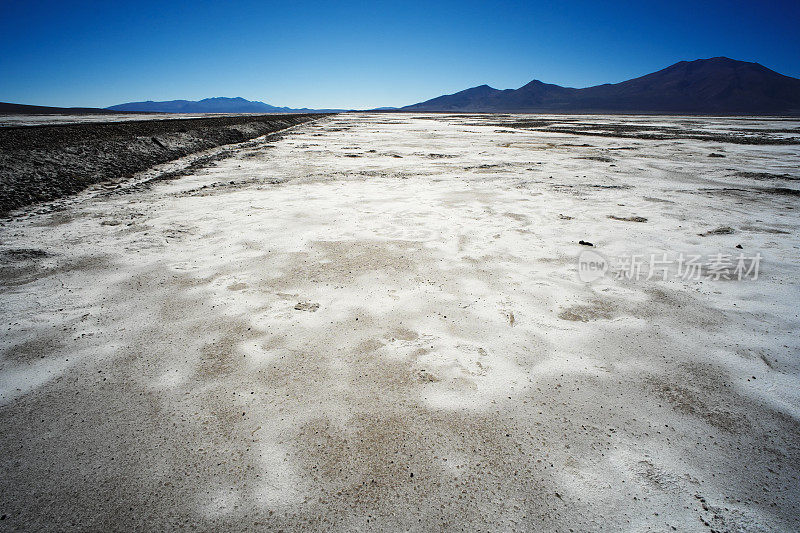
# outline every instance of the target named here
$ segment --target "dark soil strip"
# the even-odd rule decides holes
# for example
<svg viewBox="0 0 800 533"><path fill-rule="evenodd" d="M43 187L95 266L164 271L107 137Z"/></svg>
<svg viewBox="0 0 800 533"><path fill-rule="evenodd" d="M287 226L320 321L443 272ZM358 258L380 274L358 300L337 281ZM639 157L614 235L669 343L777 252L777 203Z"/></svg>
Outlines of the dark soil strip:
<svg viewBox="0 0 800 533"><path fill-rule="evenodd" d="M124 179L155 165L177 159L192 153L223 145L241 142L295 125L326 116L322 114L290 114L286 115L258 115L227 117L35 126L0 128L0 216L6 216L13 210L39 202L50 201L81 191L90 185L106 181Z"/></svg>
<svg viewBox="0 0 800 533"><path fill-rule="evenodd" d="M800 145L800 129L764 129L742 128L728 132L715 132L692 129L688 127L674 127L633 124L587 123L567 117L556 119L531 119L492 123L493 126L525 129L564 134L635 139L654 140L698 140L719 143L726 143L752 145ZM573 124L567 127L563 124Z"/></svg>

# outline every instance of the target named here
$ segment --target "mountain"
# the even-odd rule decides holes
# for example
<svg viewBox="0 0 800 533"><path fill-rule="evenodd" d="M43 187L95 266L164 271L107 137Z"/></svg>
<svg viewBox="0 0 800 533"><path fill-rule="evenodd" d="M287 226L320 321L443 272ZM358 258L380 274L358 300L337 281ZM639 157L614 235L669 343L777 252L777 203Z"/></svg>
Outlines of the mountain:
<svg viewBox="0 0 800 533"><path fill-rule="evenodd" d="M180 113L290 113L329 112L341 110L318 110L305 108L297 109L273 106L259 101L250 101L240 97L230 98L224 97L205 98L199 101L181 100L163 101L157 102L153 101L135 102L120 104L108 107L108 110L118 111Z"/></svg>
<svg viewBox="0 0 800 533"><path fill-rule="evenodd" d="M486 85L479 86L467 89L454 94L437 97L422 103L400 108L404 110L437 111L478 111L485 108L491 108L498 105L499 95L503 93L511 92L510 90L504 91L499 90Z"/></svg>
<svg viewBox="0 0 800 533"><path fill-rule="evenodd" d="M534 80L518 89L500 90L483 85L402 108L403 111L504 112L569 112L731 114L777 114L800 115L800 80L777 73L757 63L744 62L722 57L690 61L682 61L659 71L641 77L615 84L607 84L579 89L562 87Z"/></svg>

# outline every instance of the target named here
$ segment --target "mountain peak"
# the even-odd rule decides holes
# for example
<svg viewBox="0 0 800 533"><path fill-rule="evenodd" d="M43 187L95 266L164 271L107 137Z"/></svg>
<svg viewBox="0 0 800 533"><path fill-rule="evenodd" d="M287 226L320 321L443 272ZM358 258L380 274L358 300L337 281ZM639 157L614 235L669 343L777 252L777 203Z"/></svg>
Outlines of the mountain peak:
<svg viewBox="0 0 800 533"><path fill-rule="evenodd" d="M692 61L693 63L702 62L706 62L729 63L749 63L743 61L737 60L723 56L718 56L710 58L704 59L699 59Z"/></svg>
<svg viewBox="0 0 800 533"><path fill-rule="evenodd" d="M228 97L219 96L215 97L205 98L199 101L204 102L219 101L217 102L226 101L249 102L242 97Z"/></svg>
<svg viewBox="0 0 800 533"><path fill-rule="evenodd" d="M675 69L708 69L723 69L754 70L775 72L758 63L737 60L722 56L704 59L700 59L689 61L680 61L662 70Z"/></svg>
<svg viewBox="0 0 800 533"><path fill-rule="evenodd" d="M458 93L453 94L470 93L489 93L494 92L499 90L485 84L473 87L472 87Z"/></svg>

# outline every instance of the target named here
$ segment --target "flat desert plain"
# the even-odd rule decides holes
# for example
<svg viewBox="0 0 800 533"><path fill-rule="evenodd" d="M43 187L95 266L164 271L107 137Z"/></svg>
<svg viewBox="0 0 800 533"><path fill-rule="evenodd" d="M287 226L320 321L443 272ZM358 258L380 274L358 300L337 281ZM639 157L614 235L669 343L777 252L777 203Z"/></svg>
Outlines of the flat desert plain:
<svg viewBox="0 0 800 533"><path fill-rule="evenodd" d="M779 119L670 117L358 114L333 115L237 145L216 148L205 166L191 166L193 156L10 218L0 228L0 321L3 339L0 360L0 528L79 530L300 530L795 531L800 529L800 237L800 121Z"/></svg>

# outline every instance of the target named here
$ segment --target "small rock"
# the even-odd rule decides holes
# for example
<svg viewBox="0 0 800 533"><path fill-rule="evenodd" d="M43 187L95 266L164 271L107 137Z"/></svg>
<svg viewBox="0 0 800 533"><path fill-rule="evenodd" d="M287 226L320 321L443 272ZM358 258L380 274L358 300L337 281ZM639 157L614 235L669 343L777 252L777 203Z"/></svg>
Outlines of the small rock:
<svg viewBox="0 0 800 533"><path fill-rule="evenodd" d="M619 221L633 222L637 222L642 223L647 222L647 218L639 216L621 217L613 215L608 215L608 218Z"/></svg>
<svg viewBox="0 0 800 533"><path fill-rule="evenodd" d="M741 244L737 244L735 247L738 249L743 249L742 245Z"/></svg>
<svg viewBox="0 0 800 533"><path fill-rule="evenodd" d="M320 305L318 303L306 302L298 302L294 307L295 310L314 312L319 309Z"/></svg>
<svg viewBox="0 0 800 533"><path fill-rule="evenodd" d="M724 235L734 234L734 229L728 226L722 226L712 230L697 235L701 236Z"/></svg>

